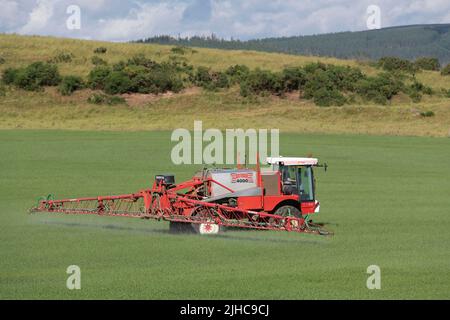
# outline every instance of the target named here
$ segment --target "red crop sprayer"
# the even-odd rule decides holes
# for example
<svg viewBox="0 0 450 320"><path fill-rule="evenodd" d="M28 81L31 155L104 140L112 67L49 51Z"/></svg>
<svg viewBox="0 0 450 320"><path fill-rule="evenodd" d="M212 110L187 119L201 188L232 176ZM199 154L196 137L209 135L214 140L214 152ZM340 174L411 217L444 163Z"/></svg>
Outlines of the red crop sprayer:
<svg viewBox="0 0 450 320"><path fill-rule="evenodd" d="M191 180L176 184L174 175L157 175L152 188L142 190L136 193L112 196L103 196L55 200L51 196L39 200L38 205L29 212L48 212L70 214L92 214L104 216L119 216L170 221L170 231L194 231L201 234L216 234L225 228L240 228L264 230L278 230L327 235L331 234L319 225L312 223L311 216L319 212L320 205L315 196L314 167L328 167L318 163L318 159L310 158L273 157L266 160L269 167L261 168L258 163L255 169L242 168L230 169L204 169L196 174Z"/></svg>

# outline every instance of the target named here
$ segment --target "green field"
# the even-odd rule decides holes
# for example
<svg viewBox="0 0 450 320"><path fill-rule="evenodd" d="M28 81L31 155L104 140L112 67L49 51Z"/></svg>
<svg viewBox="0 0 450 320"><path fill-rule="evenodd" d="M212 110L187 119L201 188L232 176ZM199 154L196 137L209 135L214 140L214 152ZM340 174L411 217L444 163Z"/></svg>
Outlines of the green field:
<svg viewBox="0 0 450 320"><path fill-rule="evenodd" d="M108 299L119 298L156 299L321 299L410 299L450 298L450 219L449 215L450 201L450 140L446 138L361 136L353 135L284 134L281 138L281 154L301 156L311 153L330 164L329 172L317 171L318 191L322 213L317 217L336 233L334 237L326 237L278 232L232 231L216 237L168 234L168 222L160 222L91 216L62 216L47 214L27 215L27 209L34 205L37 197L53 191L57 197L94 195L132 192L151 185L155 173L174 172L179 182L190 177L197 167L171 165L169 132L109 132L0 130L0 299ZM382 290L366 289L366 268L373 263L381 267ZM73 264L80 266L82 290L69 291L66 287L66 267Z"/></svg>

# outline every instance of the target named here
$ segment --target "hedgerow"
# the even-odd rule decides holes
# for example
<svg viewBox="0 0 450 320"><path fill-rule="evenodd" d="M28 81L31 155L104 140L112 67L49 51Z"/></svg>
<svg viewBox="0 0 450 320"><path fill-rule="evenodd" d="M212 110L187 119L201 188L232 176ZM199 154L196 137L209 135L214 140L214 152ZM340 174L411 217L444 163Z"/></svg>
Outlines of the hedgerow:
<svg viewBox="0 0 450 320"><path fill-rule="evenodd" d="M359 68L320 63L311 63L301 67L287 67L277 72L259 69L250 70L246 65L233 65L223 71L216 71L204 66L195 67L182 59L170 59L163 62L154 61L143 54L138 54L109 66L101 57L94 56L92 62L97 65L89 72L86 83L79 77L71 76L61 79L56 65L40 62L18 69L7 68L3 71L2 80L4 84L13 85L30 90L37 90L43 86L60 84L59 90L62 95L70 95L76 90L86 87L96 90L102 90L109 95L128 93L161 94L169 91L178 92L187 86L198 86L208 90L216 90L238 85L241 97L252 97L274 95L282 97L291 92L299 92L299 97L311 100L318 106L339 106L349 103L354 103L360 99L386 105L396 95L401 92L406 94L415 102L419 102L423 96L433 94L433 90L417 81L414 75L406 74L418 68L426 69L436 68L437 60L432 58L420 58L413 64L407 60L391 57L380 58L378 65L387 71L374 76L366 76ZM441 73L450 72L448 65Z"/></svg>

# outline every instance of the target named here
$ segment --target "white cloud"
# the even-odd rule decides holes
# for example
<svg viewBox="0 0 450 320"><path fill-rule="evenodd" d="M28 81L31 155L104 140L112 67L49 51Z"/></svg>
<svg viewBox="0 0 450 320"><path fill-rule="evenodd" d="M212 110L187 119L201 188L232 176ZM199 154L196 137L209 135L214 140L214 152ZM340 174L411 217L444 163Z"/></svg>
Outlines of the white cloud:
<svg viewBox="0 0 450 320"><path fill-rule="evenodd" d="M131 9L126 17L122 18L107 19L103 19L98 35L100 39L121 40L126 40L134 38L145 37L152 34L164 34L178 30L183 13L186 6L183 4L173 3L146 4L140 4L137 9Z"/></svg>
<svg viewBox="0 0 450 320"><path fill-rule="evenodd" d="M27 23L23 27L19 29L19 33L24 34L33 34L46 27L48 23L50 18L53 16L53 12L54 6L58 1L44 0L37 0L37 4L34 8L29 15L29 19Z"/></svg>
<svg viewBox="0 0 450 320"><path fill-rule="evenodd" d="M136 0L132 1L110 0L0 0L0 32L14 32L107 40L129 40L163 34L182 35L209 34L213 32L220 37L245 39L278 36L304 35L330 32L364 30L366 26L366 10L368 5L375 4L381 7L382 27L406 24L427 23L450 23L450 0L399 0L395 2L387 0L209 0ZM82 30L69 30L65 28L67 16L66 7L73 4L80 5L82 20Z"/></svg>
<svg viewBox="0 0 450 320"><path fill-rule="evenodd" d="M75 0L77 1L72 1L70 2L74 2L70 4L75 4L79 6L84 9L95 12L104 9L107 4L107 1L105 0Z"/></svg>

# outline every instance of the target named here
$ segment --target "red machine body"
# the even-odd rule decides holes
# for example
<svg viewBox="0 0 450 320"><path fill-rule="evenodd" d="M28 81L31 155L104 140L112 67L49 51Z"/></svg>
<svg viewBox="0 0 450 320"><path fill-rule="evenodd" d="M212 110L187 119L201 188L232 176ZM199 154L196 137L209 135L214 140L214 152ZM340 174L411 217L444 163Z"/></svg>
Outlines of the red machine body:
<svg viewBox="0 0 450 320"><path fill-rule="evenodd" d="M315 182L312 167L319 166L317 159L307 158L268 158L267 162L273 167L261 169L259 165L254 169L204 169L189 180L175 185L174 175L157 175L151 189L145 189L136 193L114 196L100 196L96 197L55 200L51 197L41 199L31 212L56 212L70 214L90 214L144 218L170 221L172 230L180 230L189 228L202 234L216 234L224 227L231 227L268 230L277 230L329 234L324 230L313 225L309 217L319 211L320 206L315 197Z"/></svg>

